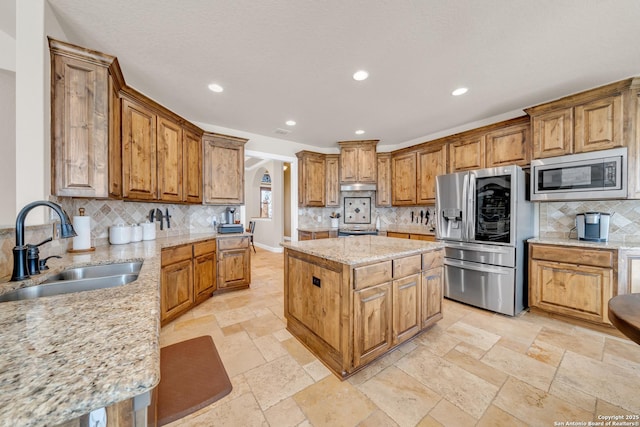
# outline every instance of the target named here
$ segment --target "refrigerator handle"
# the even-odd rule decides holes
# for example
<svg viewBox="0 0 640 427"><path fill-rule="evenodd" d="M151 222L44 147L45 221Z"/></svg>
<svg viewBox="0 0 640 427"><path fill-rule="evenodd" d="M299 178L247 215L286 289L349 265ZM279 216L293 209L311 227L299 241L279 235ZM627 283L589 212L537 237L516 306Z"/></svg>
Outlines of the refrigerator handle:
<svg viewBox="0 0 640 427"><path fill-rule="evenodd" d="M463 178L462 195L462 204L461 202L462 213L461 236L464 241L468 240L467 230L468 228L468 205L467 200L469 188L469 173L465 173Z"/></svg>
<svg viewBox="0 0 640 427"><path fill-rule="evenodd" d="M468 211L467 215L467 219L466 226L467 224L466 235L467 233L466 240L469 241L475 241L475 234L476 212L475 208L476 192L476 177L474 173L470 171L469 176L468 194L468 198L465 202Z"/></svg>

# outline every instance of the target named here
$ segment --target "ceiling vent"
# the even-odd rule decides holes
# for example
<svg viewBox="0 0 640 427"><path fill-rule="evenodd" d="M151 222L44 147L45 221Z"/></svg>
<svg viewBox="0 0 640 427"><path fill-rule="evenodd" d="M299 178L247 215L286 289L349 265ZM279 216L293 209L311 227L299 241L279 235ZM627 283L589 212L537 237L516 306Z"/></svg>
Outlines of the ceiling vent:
<svg viewBox="0 0 640 427"><path fill-rule="evenodd" d="M276 128L274 132L277 134L282 135L287 135L291 133L291 130L284 129L280 128Z"/></svg>

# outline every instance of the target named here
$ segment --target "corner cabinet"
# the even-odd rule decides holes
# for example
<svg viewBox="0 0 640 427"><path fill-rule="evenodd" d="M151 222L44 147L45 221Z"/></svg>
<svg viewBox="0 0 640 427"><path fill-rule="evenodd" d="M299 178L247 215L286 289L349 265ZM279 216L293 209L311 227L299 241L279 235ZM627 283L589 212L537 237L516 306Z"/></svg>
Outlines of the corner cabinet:
<svg viewBox="0 0 640 427"><path fill-rule="evenodd" d="M324 154L307 151L302 151L295 154L298 159L298 207L324 207L326 204L326 188L327 190L326 177L327 170L326 161L326 157Z"/></svg>
<svg viewBox="0 0 640 427"><path fill-rule="evenodd" d="M52 194L59 196L97 198L107 198L112 192L119 196L119 185L118 166L110 163L119 161L118 99L112 95L119 89L121 75L116 58L111 56L49 38L49 45L51 57L51 94Z"/></svg>
<svg viewBox="0 0 640 427"><path fill-rule="evenodd" d="M377 177L377 168L376 145L379 140L364 140L360 141L347 141L337 142L340 146L340 184L368 183L375 184Z"/></svg>
<svg viewBox="0 0 640 427"><path fill-rule="evenodd" d="M339 207L340 203L339 167L339 155L332 155L329 154L325 155L326 169L326 207Z"/></svg>
<svg viewBox="0 0 640 427"><path fill-rule="evenodd" d="M610 326L608 315L608 302L617 292L617 250L538 244L530 244L529 276L529 304L532 309L554 314L588 321L597 324Z"/></svg>
<svg viewBox="0 0 640 427"><path fill-rule="evenodd" d="M375 198L377 207L391 207L392 203L391 155L392 153L377 153L377 181Z"/></svg>
<svg viewBox="0 0 640 427"><path fill-rule="evenodd" d="M204 133L203 137L204 153L204 195L203 200L205 204L240 205L244 204L244 146L248 139L213 133Z"/></svg>

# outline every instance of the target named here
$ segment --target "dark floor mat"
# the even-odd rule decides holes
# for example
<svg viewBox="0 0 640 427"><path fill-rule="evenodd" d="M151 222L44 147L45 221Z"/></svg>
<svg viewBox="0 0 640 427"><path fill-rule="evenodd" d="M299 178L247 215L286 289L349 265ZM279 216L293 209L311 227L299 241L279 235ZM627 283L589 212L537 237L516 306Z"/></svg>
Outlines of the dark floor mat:
<svg viewBox="0 0 640 427"><path fill-rule="evenodd" d="M161 372L161 379L158 387L157 408L158 427L167 424L196 411L216 401L231 392L232 386L212 339L210 336L202 336L161 348L160 360Z"/></svg>

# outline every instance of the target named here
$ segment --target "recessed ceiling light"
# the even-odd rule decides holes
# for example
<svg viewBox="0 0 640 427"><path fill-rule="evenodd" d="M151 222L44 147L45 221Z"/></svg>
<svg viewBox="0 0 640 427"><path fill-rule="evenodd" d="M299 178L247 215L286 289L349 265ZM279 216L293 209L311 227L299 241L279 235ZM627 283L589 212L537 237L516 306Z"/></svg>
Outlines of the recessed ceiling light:
<svg viewBox="0 0 640 427"><path fill-rule="evenodd" d="M369 75L369 74L367 71L363 70L359 70L353 74L353 79L357 81L361 81L367 79Z"/></svg>
<svg viewBox="0 0 640 427"><path fill-rule="evenodd" d="M366 132L363 130L357 130L356 129L355 134L360 135L364 134Z"/></svg>
<svg viewBox="0 0 640 427"><path fill-rule="evenodd" d="M218 93L223 92L223 87L218 84L214 83L210 84L209 83L208 88L212 91Z"/></svg>
<svg viewBox="0 0 640 427"><path fill-rule="evenodd" d="M459 96L465 94L468 90L469 89L465 87L461 87L456 89L452 92L453 97L454 96Z"/></svg>
<svg viewBox="0 0 640 427"><path fill-rule="evenodd" d="M295 126L296 124L297 123L293 120L289 120L285 122L287 124L285 125L291 126Z"/></svg>

